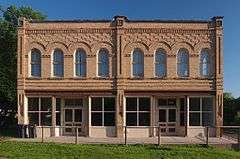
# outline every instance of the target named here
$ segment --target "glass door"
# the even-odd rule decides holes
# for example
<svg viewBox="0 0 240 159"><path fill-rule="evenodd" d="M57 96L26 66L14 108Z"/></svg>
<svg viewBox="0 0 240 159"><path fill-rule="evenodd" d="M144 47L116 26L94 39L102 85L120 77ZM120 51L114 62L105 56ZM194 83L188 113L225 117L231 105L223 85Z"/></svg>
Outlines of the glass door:
<svg viewBox="0 0 240 159"><path fill-rule="evenodd" d="M176 108L160 108L158 112L158 118L159 116L158 123L161 129L161 134L164 135L174 135L176 131Z"/></svg>

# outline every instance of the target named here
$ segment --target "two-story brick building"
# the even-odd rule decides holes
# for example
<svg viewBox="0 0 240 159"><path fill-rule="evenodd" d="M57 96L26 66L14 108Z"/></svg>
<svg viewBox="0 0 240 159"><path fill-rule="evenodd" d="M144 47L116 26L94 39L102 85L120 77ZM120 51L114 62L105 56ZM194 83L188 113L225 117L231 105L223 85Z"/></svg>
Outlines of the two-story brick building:
<svg viewBox="0 0 240 159"><path fill-rule="evenodd" d="M222 126L223 110L223 36L222 17L215 17L210 20L129 20L123 16L115 16L113 20L28 21L23 19L21 25L18 29L18 84L17 88L18 98L18 124L35 124L39 126L55 126L54 131L49 128L44 129L46 135L72 134L74 129L66 128L60 131L59 126L81 126L80 134L92 137L123 137L125 125L134 127L128 130L128 137L146 137L156 135L156 130L148 126L161 126L162 135L195 136L204 134L204 126ZM218 135L217 129L211 128L211 135Z"/></svg>

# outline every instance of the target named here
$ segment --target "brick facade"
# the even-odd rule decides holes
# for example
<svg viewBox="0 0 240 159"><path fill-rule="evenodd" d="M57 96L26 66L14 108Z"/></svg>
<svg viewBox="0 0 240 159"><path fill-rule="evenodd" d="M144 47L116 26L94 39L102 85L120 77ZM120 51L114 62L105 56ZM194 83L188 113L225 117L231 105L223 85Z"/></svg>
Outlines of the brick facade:
<svg viewBox="0 0 240 159"><path fill-rule="evenodd" d="M85 97L98 94L115 95L117 103L116 116L117 136L121 136L123 131L123 110L124 96L137 94L139 95L162 96L160 95L169 96L210 95L214 96L215 102L215 117L216 125L222 125L223 110L223 36L222 17L215 17L208 21L201 21L191 20L187 21L179 20L152 20L146 21L129 20L125 17L121 16L117 16L112 20L92 21L28 21L23 19L22 24L18 29L18 83L17 87L18 93L18 120L19 124L28 124L26 105L27 96L51 96L55 97L72 96L76 96L80 95ZM131 74L131 54L134 48L140 48L144 53L144 78L140 79L133 78ZM80 78L74 77L74 69L73 56L77 48L83 48L87 54L87 74L85 78ZM205 78L200 77L199 63L200 53L203 48L208 48L214 60L214 70L212 76ZM167 76L161 79L154 77L154 53L158 48L163 48L167 54ZM180 48L186 48L189 52L189 77L183 79L178 77L177 72L176 54ZM51 77L51 57L54 49L60 48L64 54L64 76L60 78ZM104 79L97 77L97 52L102 48L106 48L109 52L109 77ZM29 55L32 48L36 48L41 51L41 78L33 78L29 76Z"/></svg>

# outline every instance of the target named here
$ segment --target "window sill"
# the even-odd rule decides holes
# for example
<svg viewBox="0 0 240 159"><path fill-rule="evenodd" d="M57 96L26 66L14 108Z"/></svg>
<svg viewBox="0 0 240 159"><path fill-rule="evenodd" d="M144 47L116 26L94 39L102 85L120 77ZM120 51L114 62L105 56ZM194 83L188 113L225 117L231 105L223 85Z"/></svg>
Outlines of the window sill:
<svg viewBox="0 0 240 159"><path fill-rule="evenodd" d="M151 79L156 80L166 80L168 78L166 77L154 77Z"/></svg>
<svg viewBox="0 0 240 159"><path fill-rule="evenodd" d="M64 77L49 77L48 80L64 80Z"/></svg>
<svg viewBox="0 0 240 159"><path fill-rule="evenodd" d="M29 77L25 79L29 80L41 80L43 78L39 77Z"/></svg>
<svg viewBox="0 0 240 159"><path fill-rule="evenodd" d="M144 80L144 77L132 77L129 79L134 80Z"/></svg>
<svg viewBox="0 0 240 159"><path fill-rule="evenodd" d="M111 78L109 77L96 77L92 79L101 80L109 80Z"/></svg>
<svg viewBox="0 0 240 159"><path fill-rule="evenodd" d="M84 77L74 77L70 79L77 80L86 80L88 78Z"/></svg>

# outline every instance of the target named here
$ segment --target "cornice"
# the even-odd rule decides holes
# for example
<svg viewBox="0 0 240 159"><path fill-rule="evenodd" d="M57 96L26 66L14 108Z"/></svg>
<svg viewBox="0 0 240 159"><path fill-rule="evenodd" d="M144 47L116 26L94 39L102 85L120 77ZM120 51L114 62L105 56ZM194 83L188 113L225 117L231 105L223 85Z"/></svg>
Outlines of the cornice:
<svg viewBox="0 0 240 159"><path fill-rule="evenodd" d="M80 33L106 33L111 34L115 33L118 29L114 28L90 28L92 29L86 28L74 28L72 29L26 29L26 34L57 34ZM209 29L177 29L159 28L122 28L118 30L120 30L124 32L125 34L130 33L162 33L189 34L210 34L214 32L213 30Z"/></svg>

